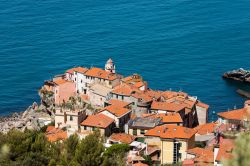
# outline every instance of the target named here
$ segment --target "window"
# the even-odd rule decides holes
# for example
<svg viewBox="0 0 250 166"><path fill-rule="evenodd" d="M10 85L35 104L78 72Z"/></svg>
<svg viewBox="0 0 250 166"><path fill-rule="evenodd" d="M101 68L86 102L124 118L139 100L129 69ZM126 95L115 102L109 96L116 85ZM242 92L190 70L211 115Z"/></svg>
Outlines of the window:
<svg viewBox="0 0 250 166"><path fill-rule="evenodd" d="M70 116L70 121L73 121L73 116Z"/></svg>
<svg viewBox="0 0 250 166"><path fill-rule="evenodd" d="M133 135L135 135L136 137L137 133L137 129L133 129Z"/></svg>
<svg viewBox="0 0 250 166"><path fill-rule="evenodd" d="M144 135L145 134L145 130L140 130L140 134Z"/></svg>
<svg viewBox="0 0 250 166"><path fill-rule="evenodd" d="M122 100L124 100L124 96L122 96Z"/></svg>
<svg viewBox="0 0 250 166"><path fill-rule="evenodd" d="M95 131L97 129L94 127L92 127L92 131Z"/></svg>
<svg viewBox="0 0 250 166"><path fill-rule="evenodd" d="M81 79L81 84L83 82Z"/></svg>
<svg viewBox="0 0 250 166"><path fill-rule="evenodd" d="M75 80L76 82L76 77Z"/></svg>
<svg viewBox="0 0 250 166"><path fill-rule="evenodd" d="M84 126L84 130L87 130L87 126Z"/></svg>

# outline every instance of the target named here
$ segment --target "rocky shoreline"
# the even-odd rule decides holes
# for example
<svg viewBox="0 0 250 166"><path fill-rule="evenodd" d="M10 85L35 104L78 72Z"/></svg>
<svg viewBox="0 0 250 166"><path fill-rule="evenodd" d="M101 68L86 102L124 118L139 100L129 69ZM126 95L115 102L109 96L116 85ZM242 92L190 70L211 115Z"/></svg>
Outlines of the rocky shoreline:
<svg viewBox="0 0 250 166"><path fill-rule="evenodd" d="M243 82L248 83L250 83L250 71L248 70L242 69L244 68L241 68L239 69L227 72L223 74L223 78L230 79Z"/></svg>
<svg viewBox="0 0 250 166"><path fill-rule="evenodd" d="M35 102L30 106L23 112L16 112L9 115L0 117L0 132L5 133L13 129L16 129L21 131L25 131L26 129L33 130L41 130L39 129L43 126L40 119L48 119L48 122L50 118L51 119L47 113L39 109L43 106L37 106L39 105Z"/></svg>

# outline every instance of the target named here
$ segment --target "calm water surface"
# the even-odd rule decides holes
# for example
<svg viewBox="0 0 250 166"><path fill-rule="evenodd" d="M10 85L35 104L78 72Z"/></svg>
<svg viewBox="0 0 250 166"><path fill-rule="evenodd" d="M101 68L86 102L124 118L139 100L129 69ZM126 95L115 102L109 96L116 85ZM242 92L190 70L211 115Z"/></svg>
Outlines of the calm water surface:
<svg viewBox="0 0 250 166"><path fill-rule="evenodd" d="M66 69L78 65L103 67L106 60L110 57L114 59L119 73L126 75L133 73L140 73L149 83L151 88L164 90L168 89L185 91L207 103L211 106L211 111L224 111L235 106L241 107L244 99L237 95L235 90L242 87L249 90L249 86L223 80L221 76L223 72L241 67L250 69L250 0L229 1L223 0L204 0L200 1L188 0L125 0L108 1L90 0L72 0L67 2L58 0L38 0L34 1L26 0L1 1L0 7L0 73L1 77L0 86L0 114L5 114L16 111L22 111L34 101L39 101L37 91L42 84L44 80L52 78L55 74L63 73Z"/></svg>

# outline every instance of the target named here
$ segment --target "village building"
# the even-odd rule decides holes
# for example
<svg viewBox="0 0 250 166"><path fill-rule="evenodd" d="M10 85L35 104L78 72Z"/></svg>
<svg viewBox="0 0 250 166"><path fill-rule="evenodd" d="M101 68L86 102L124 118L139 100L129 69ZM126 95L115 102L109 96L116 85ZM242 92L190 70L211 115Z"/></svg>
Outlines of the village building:
<svg viewBox="0 0 250 166"><path fill-rule="evenodd" d="M74 131L78 131L80 129L80 125L82 121L86 118L86 114L85 110L79 109L72 109L60 107L56 107L55 116L55 127L57 128L61 128L65 127L69 128Z"/></svg>
<svg viewBox="0 0 250 166"><path fill-rule="evenodd" d="M75 87L75 83L71 81L65 80L64 76L63 75L59 75L61 76L58 76L49 81L45 81L44 86L43 85L42 89L53 93L54 101L56 105L60 105L64 102L66 102L70 99L69 98L76 95Z"/></svg>
<svg viewBox="0 0 250 166"><path fill-rule="evenodd" d="M217 113L218 117L219 117L218 122L221 124L226 124L230 125L230 128L233 129L240 129L242 127L247 127L249 125L250 119L250 104L249 100L245 102L244 108L233 110L230 111Z"/></svg>
<svg viewBox="0 0 250 166"><path fill-rule="evenodd" d="M131 135L143 137L146 132L151 129L157 126L161 123L161 118L143 117L136 117L135 119L131 119L128 123L126 131L125 129L126 133L127 133Z"/></svg>
<svg viewBox="0 0 250 166"><path fill-rule="evenodd" d="M109 137L113 132L114 126L115 128L115 124L114 122L115 120L103 114L98 114L94 115L89 115L81 124L81 133L87 135L88 135L94 131L98 129L99 129L102 136Z"/></svg>
<svg viewBox="0 0 250 166"><path fill-rule="evenodd" d="M213 165L214 163L214 155L213 148L203 148L195 147L195 148L187 150L187 155L186 159L187 158L183 163L185 163L182 165L186 166L188 165L187 162L189 160L193 161L193 165Z"/></svg>
<svg viewBox="0 0 250 166"><path fill-rule="evenodd" d="M125 127L125 124L129 121L131 113L131 110L123 107L119 107L114 105L109 105L111 106L108 106L104 108L100 111L100 114L103 114L113 119L114 119L115 123L115 131L119 131L121 132L125 130L124 125Z"/></svg>
<svg viewBox="0 0 250 166"><path fill-rule="evenodd" d="M106 145L111 146L113 144L131 144L135 139L135 137L131 135L123 133L114 133L108 138L107 143Z"/></svg>
<svg viewBox="0 0 250 166"><path fill-rule="evenodd" d="M161 151L160 157L161 163L162 164L170 164L177 163L185 160L187 155L186 150L191 149L194 147L195 139L195 135L196 131L195 130L180 126L170 125L161 125L163 126L158 126L152 129L148 130L145 134L146 137L145 142L149 145L154 145L159 147Z"/></svg>
<svg viewBox="0 0 250 166"><path fill-rule="evenodd" d="M108 106L113 105L119 107L128 108L126 109L131 109L131 107L132 103L128 102L121 101L116 99L112 99L107 102L105 102L105 107Z"/></svg>
<svg viewBox="0 0 250 166"><path fill-rule="evenodd" d="M89 100L91 104L92 105L96 107L102 107L100 108L104 107L106 100L107 102L107 97L112 90L112 89L107 87L107 86L97 83L95 83L91 85L89 91Z"/></svg>
<svg viewBox="0 0 250 166"><path fill-rule="evenodd" d="M199 125L206 124L208 121L208 115L209 105L206 104L200 101L198 101L197 105L196 103L196 108L199 124Z"/></svg>
<svg viewBox="0 0 250 166"><path fill-rule="evenodd" d="M183 126L183 121L179 113L168 113L164 114L164 113L157 114L153 113L155 114L144 114L143 117L159 118L161 118L161 123L158 125L169 124L180 126Z"/></svg>
<svg viewBox="0 0 250 166"><path fill-rule="evenodd" d="M53 142L63 141L67 139L67 132L62 130L63 129L56 128L53 126L48 126L45 133L48 140L48 141Z"/></svg>

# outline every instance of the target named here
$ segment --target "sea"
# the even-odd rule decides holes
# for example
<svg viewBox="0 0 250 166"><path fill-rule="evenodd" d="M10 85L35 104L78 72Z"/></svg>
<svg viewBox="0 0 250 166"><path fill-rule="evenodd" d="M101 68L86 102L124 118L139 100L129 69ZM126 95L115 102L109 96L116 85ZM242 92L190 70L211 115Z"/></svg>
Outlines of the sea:
<svg viewBox="0 0 250 166"><path fill-rule="evenodd" d="M112 0L72 0L68 1L58 0L0 0L0 115L5 115L15 112L23 111L35 101L39 102L38 90L43 84L44 80L48 80L74 66L96 67L103 67L109 57L115 61L117 72L126 76L135 73L142 75L152 89L179 91L184 91L210 105L209 120L216 120L216 113L242 107L245 99L236 93L237 89L250 90L250 85L222 79L222 74L227 71L240 68L250 69L250 0L229 1L225 0Z"/></svg>

